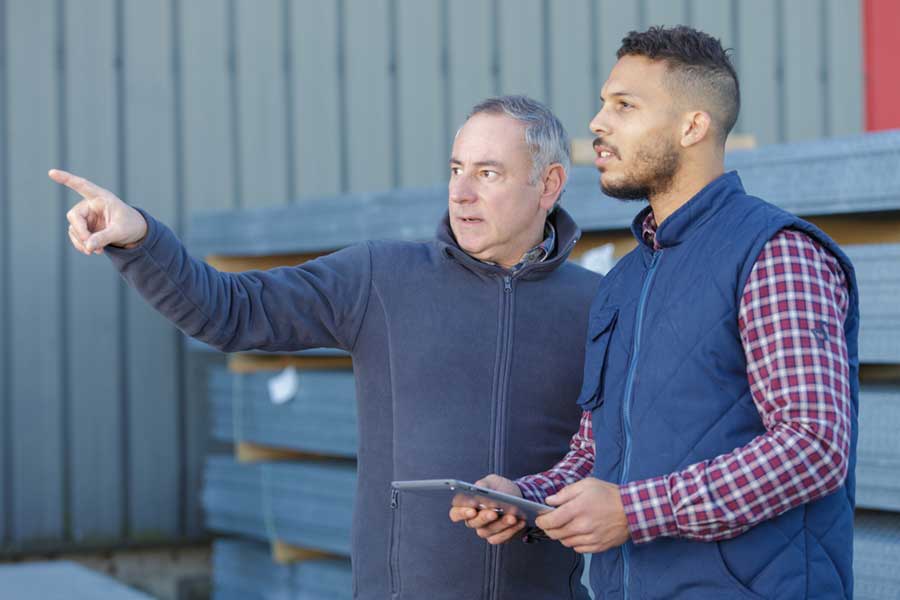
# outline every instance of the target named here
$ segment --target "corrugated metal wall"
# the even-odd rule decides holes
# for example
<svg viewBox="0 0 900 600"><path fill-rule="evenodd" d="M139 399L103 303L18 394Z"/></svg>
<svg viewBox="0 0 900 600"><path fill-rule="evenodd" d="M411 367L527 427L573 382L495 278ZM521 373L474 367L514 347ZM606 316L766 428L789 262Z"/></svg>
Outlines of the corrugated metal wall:
<svg viewBox="0 0 900 600"><path fill-rule="evenodd" d="M86 175L183 231L187 218L196 210L283 204L313 195L424 185L445 179L447 154L454 131L474 101L497 93L526 93L551 104L574 136L584 136L620 39L629 29L683 22L704 28L735 48L745 101L737 132L754 134L761 144L862 131L860 8L857 2L841 0L333 0L0 0L0 441L0 538L4 552L69 545L99 545L185 538L201 533L197 499L200 460L206 439L201 388L176 333L126 289L104 260L84 258L68 248L64 215L74 198L46 178L46 169L57 165Z"/></svg>

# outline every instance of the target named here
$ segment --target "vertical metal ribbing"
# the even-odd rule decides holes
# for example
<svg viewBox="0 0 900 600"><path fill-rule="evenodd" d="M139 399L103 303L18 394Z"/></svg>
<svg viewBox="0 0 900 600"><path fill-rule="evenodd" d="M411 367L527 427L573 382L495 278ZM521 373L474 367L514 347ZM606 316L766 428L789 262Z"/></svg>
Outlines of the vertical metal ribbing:
<svg viewBox="0 0 900 600"><path fill-rule="evenodd" d="M388 0L387 9L388 55L388 70L390 97L390 133L393 147L392 174L392 186L396 188L401 186L401 165L403 154L400 118L401 110L401 99L399 91L400 84L399 79L398 35L397 0Z"/></svg>
<svg viewBox="0 0 900 600"><path fill-rule="evenodd" d="M785 9L783 0L776 0L776 6L774 27L776 40L776 87L778 100L777 105L777 142L785 142L787 137L786 107L787 103L787 91L785 67L785 54L786 46L784 22Z"/></svg>
<svg viewBox="0 0 900 600"><path fill-rule="evenodd" d="M175 229L181 237L186 233L186 212L184 164L184 130L182 64L182 34L180 4L179 0L170 0L170 23L172 35L171 70L172 84L173 132L173 170L175 189ZM179 535L186 535L187 529L189 503L185 500L188 496L188 476L187 411L186 355L184 343L181 333L173 332L176 386L176 419L175 428L179 459L177 483L177 496L179 504L176 526Z"/></svg>
<svg viewBox="0 0 900 600"><path fill-rule="evenodd" d="M600 28L598 22L598 10L596 2L590 1L589 6L590 30L590 51L591 55L590 60L591 94L591 106L595 106L599 111L599 96L602 85L600 69Z"/></svg>
<svg viewBox="0 0 900 600"><path fill-rule="evenodd" d="M121 421L119 444L120 448L120 467L122 475L122 490L121 531L122 538L127 540L131 535L131 458L129 428L130 418L130 402L129 383L130 379L128 325L128 292L125 282L120 279L118 289L118 301L120 308L118 328L118 339L119 355L121 360L119 375L119 398ZM127 175L127 116L126 107L124 17L124 0L117 0L114 7L115 68L116 103L117 165L117 189L121 190L122 197L127 198L129 193Z"/></svg>
<svg viewBox="0 0 900 600"><path fill-rule="evenodd" d="M58 299L59 329L60 342L57 347L60 364L60 450L62 498L62 537L69 542L72 538L72 476L73 464L71 424L71 370L68 358L70 335L68 303L71 276L68 259L67 244L62 242L59 247L60 287L63 292ZM63 168L69 168L67 120L65 107L67 96L67 74L65 20L65 4L63 0L56 0L56 46L55 50L56 82L56 103L58 135L57 163ZM69 198L68 190L63 186L58 186L57 191L60 215L64 215L68 210ZM68 240L68 225L64 219L59 219L59 240Z"/></svg>
<svg viewBox="0 0 900 600"><path fill-rule="evenodd" d="M829 51L831 47L830 34L830 21L829 8L827 0L820 0L820 78L821 95L823 104L821 130L821 137L829 137L833 134L831 129L832 101L829 87L830 81L830 70Z"/></svg>
<svg viewBox="0 0 900 600"><path fill-rule="evenodd" d="M442 77L442 95L443 99L442 114L445 153L448 157L451 150L454 133L452 119L452 73L450 59L451 47L450 42L449 11L448 0L439 0L439 32L441 48L440 66Z"/></svg>
<svg viewBox="0 0 900 600"><path fill-rule="evenodd" d="M231 163L234 185L233 208L240 208L243 204L243 182L241 153L242 141L241 137L242 131L240 117L239 90L239 78L237 54L238 50L237 29L236 0L229 0L227 8L227 64L228 68L229 110L232 130L231 141Z"/></svg>
<svg viewBox="0 0 900 600"><path fill-rule="evenodd" d="M491 71L493 91L493 95L499 95L502 89L501 82L501 62L500 58L501 32L499 21L499 4L500 0L491 0Z"/></svg>
<svg viewBox="0 0 900 600"><path fill-rule="evenodd" d="M10 329L11 325L10 308L10 238L9 179L8 134L7 93L8 89L7 58L7 39L6 35L7 17L6 0L0 0L0 293L3 299L0 317L5 335L0 338L0 431L2 431L3 463L0 467L0 473L3 498L4 513L2 517L4 536L0 541L0 547L5 547L10 542L12 529L14 525L14 499L12 491L12 475L13 471L12 458L13 446L12 442L11 373L9 362L11 358Z"/></svg>
<svg viewBox="0 0 900 600"><path fill-rule="evenodd" d="M729 26L732 43L731 47L732 51L731 56L732 63L738 75L738 83L740 80L740 76L742 65L742 55L740 51L740 37L739 0L731 0L731 4L730 21ZM738 119L734 129L743 132L743 119L739 110Z"/></svg>
<svg viewBox="0 0 900 600"><path fill-rule="evenodd" d="M292 9L293 3L289 0L282 0L282 66L284 81L285 113L284 111L285 127L286 185L288 196L287 202L291 204L297 202L297 190L295 172L294 172L296 161L294 111L294 75L293 56L294 52L293 39L291 35Z"/></svg>
<svg viewBox="0 0 900 600"><path fill-rule="evenodd" d="M551 64L552 56L551 50L552 36L552 23L550 7L550 0L543 0L541 8L542 14L542 42L543 64L542 72L544 101L548 107L553 107L553 97L552 74Z"/></svg>
<svg viewBox="0 0 900 600"><path fill-rule="evenodd" d="M336 66L338 78L338 95L339 113L338 117L339 133L340 191L344 193L348 192L350 187L350 178L348 133L348 109L347 86L346 51L345 47L346 39L345 6L344 0L337 0L336 11L336 18L337 30L336 34L337 44L337 62Z"/></svg>

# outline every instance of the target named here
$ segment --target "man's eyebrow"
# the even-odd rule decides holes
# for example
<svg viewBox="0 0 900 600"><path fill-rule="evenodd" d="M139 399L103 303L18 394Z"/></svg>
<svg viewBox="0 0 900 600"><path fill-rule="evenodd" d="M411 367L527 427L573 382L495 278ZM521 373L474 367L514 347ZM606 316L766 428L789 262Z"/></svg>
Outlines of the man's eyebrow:
<svg viewBox="0 0 900 600"><path fill-rule="evenodd" d="M640 96L634 93L627 91L619 91L608 94L609 97L628 97L639 98ZM605 102L608 99L601 95L600 100Z"/></svg>
<svg viewBox="0 0 900 600"><path fill-rule="evenodd" d="M473 167L474 166L478 168L485 167L491 167L500 169L505 168L504 163L494 160L485 160L473 163ZM459 159L455 158L451 158L449 162L451 166L455 165L459 165L464 164Z"/></svg>

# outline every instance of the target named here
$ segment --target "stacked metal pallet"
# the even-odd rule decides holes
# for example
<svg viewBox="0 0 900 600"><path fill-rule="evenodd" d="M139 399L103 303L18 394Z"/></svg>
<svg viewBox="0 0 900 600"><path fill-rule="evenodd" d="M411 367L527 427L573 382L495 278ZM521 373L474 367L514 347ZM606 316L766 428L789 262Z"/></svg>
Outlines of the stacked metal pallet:
<svg viewBox="0 0 900 600"><path fill-rule="evenodd" d="M747 190L816 223L844 247L856 266L861 295L861 370L860 429L857 474L859 514L855 557L858 597L900 597L900 573L885 560L900 549L900 447L894 434L900 422L900 284L900 142L900 131L773 147L730 153L727 165L738 170ZM380 238L422 240L430 238L446 206L446 188L440 187L323 199L280 208L211 215L195 219L189 242L194 253L208 256L211 263L226 271L299 263L318 254L361 241ZM267 377L259 371L293 366L299 369L312 357L241 357L244 366L232 363L230 370L210 374L214 435L236 443L246 457L284 458L283 450L347 456L354 450L349 362L344 367L345 378L301 372L292 401L274 407L266 398ZM574 168L562 202L586 232L572 256L577 259L601 245L612 244L614 256L621 256L636 244L628 228L639 207L602 196L594 169ZM207 505L212 527L259 538L266 521L249 519L246 525L230 527L217 513L225 493L218 486L242 468L241 486L262 486L242 493L244 507L265 495L261 474L271 469L291 469L291 465L243 466L210 460ZM298 487L284 487L295 512L303 502L317 502ZM342 547L311 536L297 536L294 541L332 551ZM244 517L233 516L232 524Z"/></svg>
<svg viewBox="0 0 900 600"><path fill-rule="evenodd" d="M218 541L214 548L214 597L218 599L239 598L286 598L327 600L350 597L352 582L350 566L350 530L355 491L356 415L354 382L349 358L335 351L316 351L285 355L252 354L231 356L226 367L212 366L207 376L212 438L233 444L233 454L209 456L206 462L203 501L208 529L237 538Z"/></svg>
<svg viewBox="0 0 900 600"><path fill-rule="evenodd" d="M354 381L352 372L344 369L328 370L298 370L292 367L275 377L294 379L296 388L288 401L281 403L272 402L269 390L273 375L265 372L235 373L223 367L216 367L208 376L208 395L211 402L210 418L213 436L220 440L235 443L254 443L265 446L349 458L356 457L357 431Z"/></svg>

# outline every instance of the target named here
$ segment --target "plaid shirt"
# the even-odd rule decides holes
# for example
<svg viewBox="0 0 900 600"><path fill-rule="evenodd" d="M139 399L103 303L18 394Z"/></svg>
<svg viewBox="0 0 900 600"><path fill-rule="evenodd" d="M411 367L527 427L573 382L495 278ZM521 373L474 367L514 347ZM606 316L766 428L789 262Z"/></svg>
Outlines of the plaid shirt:
<svg viewBox="0 0 900 600"><path fill-rule="evenodd" d="M540 263L547 259L554 250L556 242L556 232L554 227L548 220L545 222L544 235L544 240L539 244L525 253L520 261L509 270L514 273L531 264Z"/></svg>
<svg viewBox="0 0 900 600"><path fill-rule="evenodd" d="M756 261L744 289L739 309L738 327L747 362L747 374L751 394L767 432L738 449L666 475L620 485L620 494L634 543L643 543L664 536L710 541L726 539L739 535L754 525L830 493L842 485L848 469L851 431L849 364L843 326L850 302L845 275L837 260L804 233L784 229L768 242ZM591 412L583 413L578 432L571 439L570 452L550 470L516 480L525 498L539 501L592 473L594 453ZM643 226L645 242L658 249L655 239L656 224L651 212Z"/></svg>

